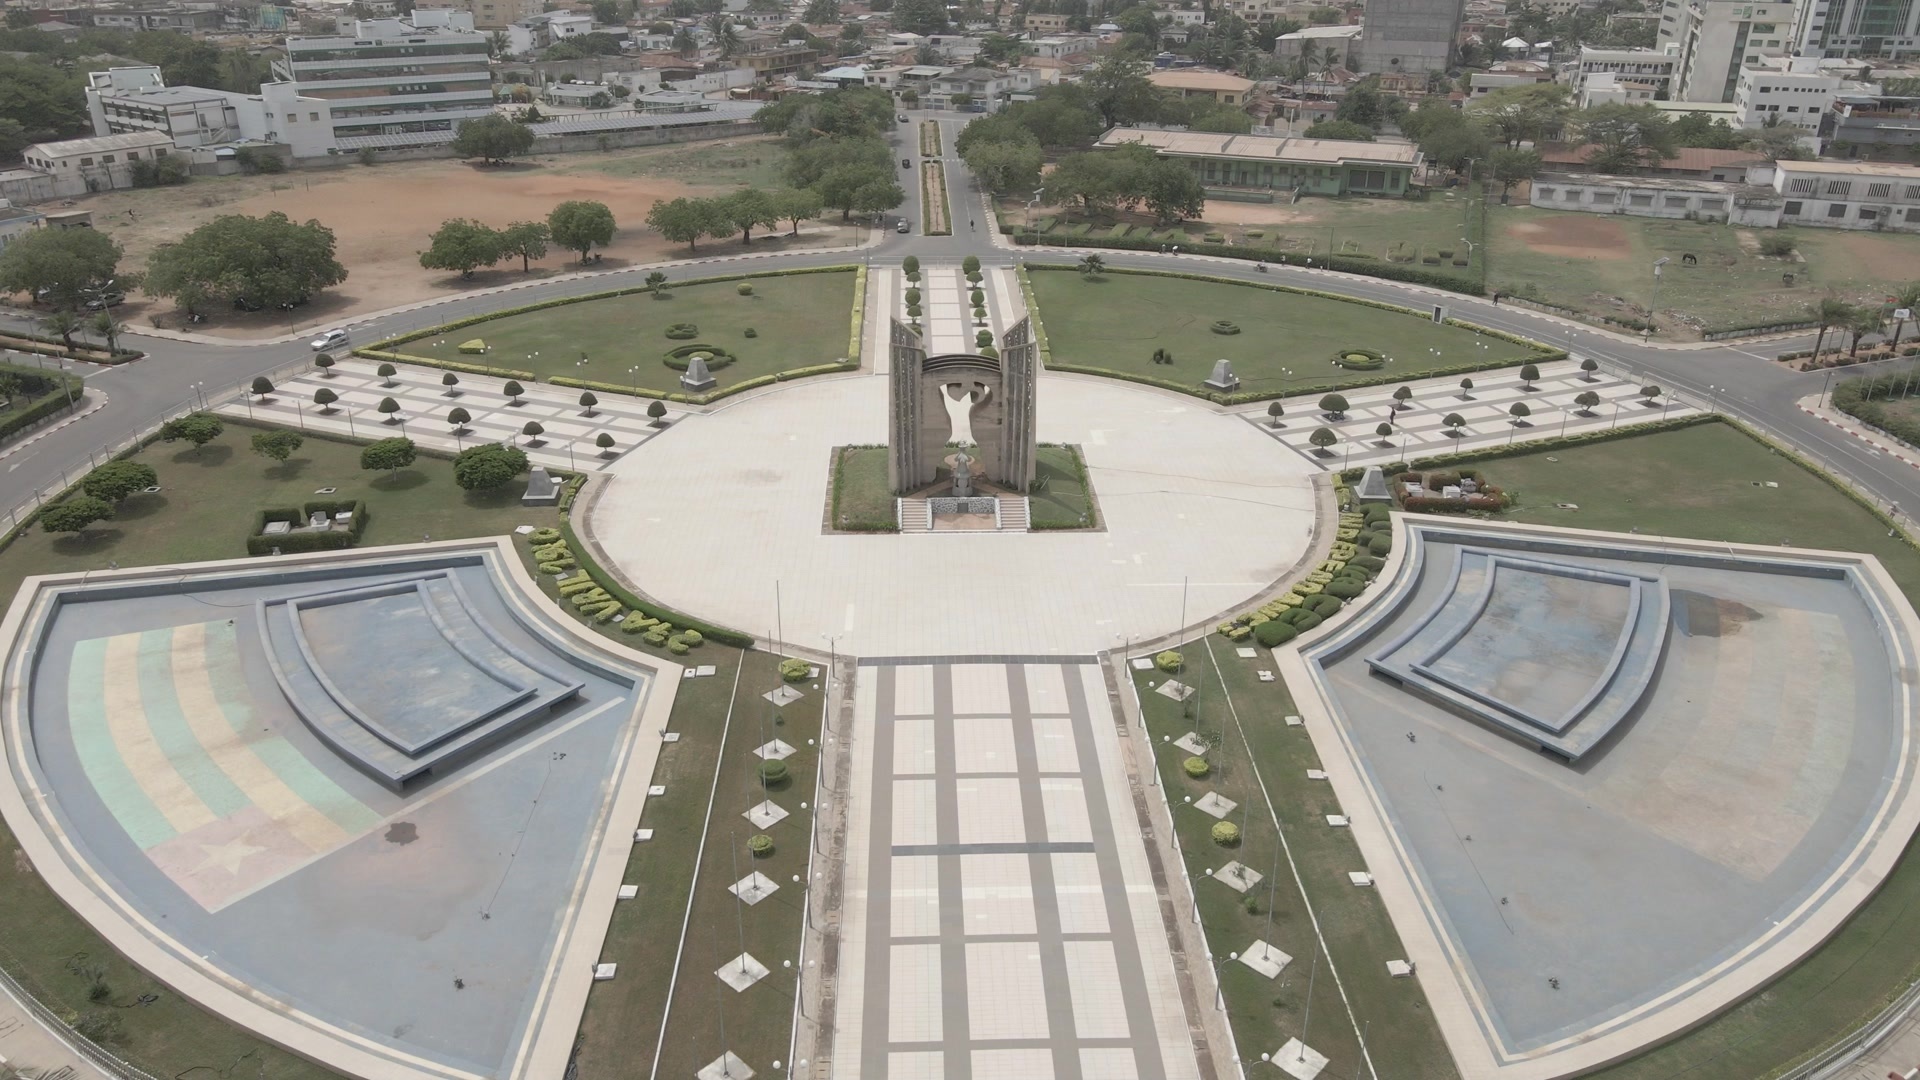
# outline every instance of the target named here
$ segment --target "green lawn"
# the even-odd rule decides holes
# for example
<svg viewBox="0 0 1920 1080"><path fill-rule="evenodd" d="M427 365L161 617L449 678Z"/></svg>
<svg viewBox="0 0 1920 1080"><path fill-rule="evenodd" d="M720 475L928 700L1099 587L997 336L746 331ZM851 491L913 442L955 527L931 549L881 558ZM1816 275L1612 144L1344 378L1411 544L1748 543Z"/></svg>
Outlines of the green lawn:
<svg viewBox="0 0 1920 1080"><path fill-rule="evenodd" d="M834 528L861 531L895 531L897 527L896 502L889 485L888 450L883 447L847 447L836 450L834 485Z"/></svg>
<svg viewBox="0 0 1920 1080"><path fill-rule="evenodd" d="M105 569L110 563L134 566L246 557L245 542L258 509L299 505L314 499L363 499L369 511L361 546L504 534L523 523L546 526L558 519L553 508L522 508L523 479L487 495L466 493L453 482L450 461L421 455L414 466L389 475L361 470L358 445L310 435L288 462L279 465L252 452L248 441L257 429L229 419L222 435L198 450L185 443L154 442L133 459L154 467L162 492L128 497L114 517L77 536L30 528L0 554L0 594L10 598L26 575ZM338 487L335 495L315 496L317 488Z"/></svg>
<svg viewBox="0 0 1920 1080"><path fill-rule="evenodd" d="M1362 863L1349 831L1325 827L1323 815L1340 812L1330 787L1298 780L1321 763L1303 729L1286 729L1281 718L1295 709L1283 683L1260 683L1256 670L1271 666L1270 659L1244 660L1204 639L1185 645L1186 668L1177 678L1199 688L1194 715L1148 686L1167 677L1157 671L1133 672L1193 888L1211 950L1221 956L1262 938L1294 958L1279 978L1271 982L1245 965L1229 961L1222 970L1229 1016L1242 1057L1274 1052L1308 1022L1307 1043L1330 1058L1324 1076L1349 1077L1362 1069L1355 1019L1365 1025L1368 1050L1378 1075L1443 1080L1457 1075L1416 980L1389 978L1382 961L1405 954L1378 893L1347 886L1344 874ZM1262 780L1285 826L1286 838L1355 1015L1350 1019L1324 955L1314 974L1316 946L1312 922L1261 792ZM1245 826L1240 844L1229 852L1210 839L1214 819L1185 804L1211 790L1241 805L1226 819ZM1203 779L1188 778L1181 765L1187 754L1165 741L1193 730L1214 746L1205 756L1213 771ZM1267 877L1244 896L1205 875L1232 858ZM1198 975L1199 993L1210 994L1211 979ZM1310 979L1312 986L1312 1017L1305 1016Z"/></svg>
<svg viewBox="0 0 1920 1080"><path fill-rule="evenodd" d="M735 362L712 372L720 388L794 368L835 362L848 354L854 270L752 277L750 297L738 294L740 282L728 281L671 288L661 300L644 293L580 301L492 319L439 334L431 333L394 347L401 353L533 371L541 380L563 376L679 393L679 371L668 366L664 355L671 349L696 343L713 345L735 356ZM458 344L478 337L494 349L487 357L460 355ZM698 331L692 339L668 339L664 331L678 323L692 323Z"/></svg>
<svg viewBox="0 0 1920 1080"><path fill-rule="evenodd" d="M1493 482L1520 496L1520 506L1504 515L1510 519L1603 530L1638 528L1641 532L1762 544L1781 544L1869 553L1879 558L1910 600L1920 604L1920 552L1888 534L1881 520L1827 483L1731 426L1716 423L1609 442L1492 460L1479 465ZM1783 1065L1804 1058L1865 1021L1902 990L1920 969L1920 861L1911 848L1881 889L1822 949L1762 992L1705 1026L1629 1062L1589 1075L1607 1080L1748 1080L1775 1075ZM1579 511L1556 511L1555 502L1576 502ZM1779 487L1754 486L1754 481L1775 481Z"/></svg>
<svg viewBox="0 0 1920 1080"><path fill-rule="evenodd" d="M1036 529L1068 529L1093 527L1098 524L1087 486L1082 479L1084 468L1077 447L1048 445L1039 447L1036 457L1036 485L1029 498L1030 525Z"/></svg>
<svg viewBox="0 0 1920 1080"><path fill-rule="evenodd" d="M1454 326L1437 326L1426 318L1354 303L1268 289L1158 275L1112 273L1090 280L1076 273L1034 271L1030 276L1036 304L1054 362L1190 384L1198 392L1217 358L1229 359L1244 391L1297 393L1352 381L1365 375L1335 366L1332 360L1337 351L1356 348L1378 351L1392 359L1384 372L1414 379L1437 369L1488 361L1520 362L1536 354L1528 347ZM1216 319L1232 321L1240 333L1225 336L1211 330ZM1173 365L1154 365L1151 354L1162 347L1174 355Z"/></svg>
<svg viewBox="0 0 1920 1080"><path fill-rule="evenodd" d="M778 136L761 136L707 143L685 144L618 152L602 157L584 158L584 164L574 165L567 159L569 171L589 171L616 177L672 179L696 187L752 187L767 190L786 186L783 172L788 153Z"/></svg>

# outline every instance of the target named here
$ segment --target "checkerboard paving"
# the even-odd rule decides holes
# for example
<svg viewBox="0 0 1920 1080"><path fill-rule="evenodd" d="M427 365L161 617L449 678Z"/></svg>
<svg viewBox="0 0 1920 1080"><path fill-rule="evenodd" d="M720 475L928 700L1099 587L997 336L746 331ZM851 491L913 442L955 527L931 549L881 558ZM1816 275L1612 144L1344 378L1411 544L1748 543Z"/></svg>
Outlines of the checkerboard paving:
<svg viewBox="0 0 1920 1080"><path fill-rule="evenodd" d="M962 1080L1197 1080L1198 1070L1104 688L1096 666L1069 663L871 664L862 666L856 695L855 752L840 1001L833 1053L836 1078Z"/></svg>

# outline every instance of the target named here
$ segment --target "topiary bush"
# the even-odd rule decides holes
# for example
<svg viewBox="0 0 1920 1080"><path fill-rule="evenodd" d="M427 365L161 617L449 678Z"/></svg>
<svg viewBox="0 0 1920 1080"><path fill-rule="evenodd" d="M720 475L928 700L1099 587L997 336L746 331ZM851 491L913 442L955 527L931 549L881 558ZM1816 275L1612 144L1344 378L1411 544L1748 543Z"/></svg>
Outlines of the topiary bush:
<svg viewBox="0 0 1920 1080"><path fill-rule="evenodd" d="M758 773L764 782L770 786L783 783L789 778L789 770L784 760L766 759L760 762L757 768Z"/></svg>
<svg viewBox="0 0 1920 1080"><path fill-rule="evenodd" d="M1156 667L1163 672L1176 673L1182 669L1184 660L1182 654L1177 651L1168 650L1157 654L1154 660Z"/></svg>
<svg viewBox="0 0 1920 1080"><path fill-rule="evenodd" d="M1277 647L1290 641L1298 635L1297 628L1288 623L1277 620L1269 620L1254 628L1253 635L1260 645L1269 648Z"/></svg>
<svg viewBox="0 0 1920 1080"><path fill-rule="evenodd" d="M1342 350L1333 357L1333 364L1346 370L1363 371L1372 371L1379 370L1385 366L1386 360L1383 354L1372 350L1353 348Z"/></svg>
<svg viewBox="0 0 1920 1080"><path fill-rule="evenodd" d="M697 336L699 331L696 324L687 322L670 324L664 332L667 338L677 340L689 340Z"/></svg>
<svg viewBox="0 0 1920 1080"><path fill-rule="evenodd" d="M744 297L752 295L754 290L752 285L746 282L742 282L737 285L736 290L739 295Z"/></svg>
<svg viewBox="0 0 1920 1080"><path fill-rule="evenodd" d="M1240 841L1240 831L1238 825L1229 821L1221 821L1214 824L1211 829L1212 840L1217 844L1224 847L1233 847L1238 845Z"/></svg>
<svg viewBox="0 0 1920 1080"><path fill-rule="evenodd" d="M1323 587L1323 595L1344 599L1356 598L1364 589L1364 584L1349 578L1344 579L1337 577L1334 581L1327 584Z"/></svg>
<svg viewBox="0 0 1920 1080"><path fill-rule="evenodd" d="M749 838L747 846L751 855L756 858L763 858L772 854L776 848L771 837L765 834L757 834Z"/></svg>
<svg viewBox="0 0 1920 1080"><path fill-rule="evenodd" d="M1211 768L1205 758L1198 756L1191 756L1183 760L1182 767L1187 776L1197 779L1204 778L1210 774Z"/></svg>
<svg viewBox="0 0 1920 1080"><path fill-rule="evenodd" d="M1392 551L1392 539L1390 534L1381 533L1374 535L1367 545L1367 549L1372 555L1384 557Z"/></svg>
<svg viewBox="0 0 1920 1080"><path fill-rule="evenodd" d="M1227 336L1236 335L1241 332L1237 324L1227 320L1217 320L1212 323L1210 328L1214 333Z"/></svg>
<svg viewBox="0 0 1920 1080"><path fill-rule="evenodd" d="M748 327L743 331L743 335L747 338L757 338L757 330L752 327Z"/></svg>
<svg viewBox="0 0 1920 1080"><path fill-rule="evenodd" d="M783 680L790 682L797 682L805 680L810 676L811 664L804 660L795 658L791 658L781 662L779 669Z"/></svg>
<svg viewBox="0 0 1920 1080"><path fill-rule="evenodd" d="M725 350L705 343L694 343L677 347L664 354L663 361L669 368L682 372L687 371L694 355L705 355L706 364L709 371L717 371L730 365L736 358Z"/></svg>

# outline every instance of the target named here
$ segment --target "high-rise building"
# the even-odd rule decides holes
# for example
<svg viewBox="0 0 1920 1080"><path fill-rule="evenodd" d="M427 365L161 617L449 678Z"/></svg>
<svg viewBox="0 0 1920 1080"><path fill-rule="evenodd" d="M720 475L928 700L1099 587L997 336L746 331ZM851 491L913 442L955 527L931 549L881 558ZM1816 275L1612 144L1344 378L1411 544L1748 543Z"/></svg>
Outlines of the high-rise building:
<svg viewBox="0 0 1920 1080"><path fill-rule="evenodd" d="M486 36L474 31L472 14L458 11L418 9L406 19L354 20L351 34L287 37L285 58L275 62L276 73L294 83L299 95L328 100L333 131L341 149L410 146L404 136L452 132L461 121L489 115L493 102ZM422 142L446 141L443 135Z"/></svg>
<svg viewBox="0 0 1920 1080"><path fill-rule="evenodd" d="M1673 101L1732 103L1741 69L1758 65L1765 59L1787 55L1793 49L1794 7L1792 2L1756 3L1745 0L1665 0L1657 43L1661 48L1677 43L1680 52L1671 93Z"/></svg>
<svg viewBox="0 0 1920 1080"><path fill-rule="evenodd" d="M1920 53L1920 4L1912 0L1801 0L1796 16L1793 38L1799 55L1813 57L1883 56L1896 57Z"/></svg>
<svg viewBox="0 0 1920 1080"><path fill-rule="evenodd" d="M1368 0L1365 6L1358 52L1359 70L1368 73L1406 72L1417 73L1445 70L1455 45L1462 16L1463 0Z"/></svg>

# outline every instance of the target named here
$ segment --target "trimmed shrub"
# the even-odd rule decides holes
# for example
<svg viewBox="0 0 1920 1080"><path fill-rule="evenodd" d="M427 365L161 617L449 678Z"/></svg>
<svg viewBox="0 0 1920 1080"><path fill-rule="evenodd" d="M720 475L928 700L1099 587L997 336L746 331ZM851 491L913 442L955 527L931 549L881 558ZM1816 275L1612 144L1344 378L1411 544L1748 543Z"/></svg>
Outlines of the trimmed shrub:
<svg viewBox="0 0 1920 1080"><path fill-rule="evenodd" d="M776 848L773 839L765 834L757 834L749 838L747 846L751 855L756 858L761 858L771 855Z"/></svg>
<svg viewBox="0 0 1920 1080"><path fill-rule="evenodd" d="M789 777L789 770L784 760L766 759L761 761L757 767L758 776L769 786L784 783Z"/></svg>
<svg viewBox="0 0 1920 1080"><path fill-rule="evenodd" d="M694 343L676 347L665 353L662 361L671 369L684 372L690 367L692 357L697 354L705 354L708 371L715 371L729 366L736 359L733 355L718 347L703 343Z"/></svg>
<svg viewBox="0 0 1920 1080"><path fill-rule="evenodd" d="M1211 828L1211 839L1218 845L1225 847L1233 847L1238 845L1240 841L1240 831L1238 825L1230 821L1218 821Z"/></svg>
<svg viewBox="0 0 1920 1080"><path fill-rule="evenodd" d="M1367 545L1367 550L1374 556L1386 556L1392 551L1392 539L1390 534L1380 533L1374 535Z"/></svg>
<svg viewBox="0 0 1920 1080"><path fill-rule="evenodd" d="M1350 599L1359 595L1365 588L1364 583L1348 578L1344 580L1337 577L1334 581L1326 585L1323 589L1323 595L1345 599Z"/></svg>
<svg viewBox="0 0 1920 1080"><path fill-rule="evenodd" d="M744 297L753 295L753 286L747 282L741 282L736 287L737 294Z"/></svg>
<svg viewBox="0 0 1920 1080"><path fill-rule="evenodd" d="M1344 602L1339 598L1329 594L1323 590L1321 594L1306 597L1302 606L1312 614L1316 615L1323 619L1330 617L1342 608Z"/></svg>
<svg viewBox="0 0 1920 1080"><path fill-rule="evenodd" d="M1333 364L1346 370L1365 371L1374 371L1382 369L1386 362L1383 354L1372 350L1352 348L1342 350L1333 357Z"/></svg>
<svg viewBox="0 0 1920 1080"><path fill-rule="evenodd" d="M782 661L779 667L780 673L784 681L791 682L803 681L809 677L812 665L805 660L793 658Z"/></svg>
<svg viewBox="0 0 1920 1080"><path fill-rule="evenodd" d="M1204 778L1210 774L1211 767L1204 757L1196 756L1190 756L1183 760L1182 768L1187 776L1197 779Z"/></svg>
<svg viewBox="0 0 1920 1080"><path fill-rule="evenodd" d="M1276 619L1263 623L1254 629L1253 636L1260 645L1269 648L1277 647L1290 641L1297 636L1297 628L1290 624Z"/></svg>
<svg viewBox="0 0 1920 1080"><path fill-rule="evenodd" d="M675 340L690 340L698 335L698 326L693 323L675 323L668 326L663 334L668 338Z"/></svg>
<svg viewBox="0 0 1920 1080"><path fill-rule="evenodd" d="M487 351L487 347L483 339L476 338L459 343L457 347L458 351L463 354L480 354L484 355Z"/></svg>
<svg viewBox="0 0 1920 1080"><path fill-rule="evenodd" d="M1181 652L1169 650L1161 652L1155 656L1154 663L1159 670L1169 673L1177 673L1182 669L1184 661Z"/></svg>
<svg viewBox="0 0 1920 1080"><path fill-rule="evenodd" d="M1211 325L1211 331L1217 334L1230 336L1240 334L1240 328L1234 323L1228 320L1216 320Z"/></svg>

